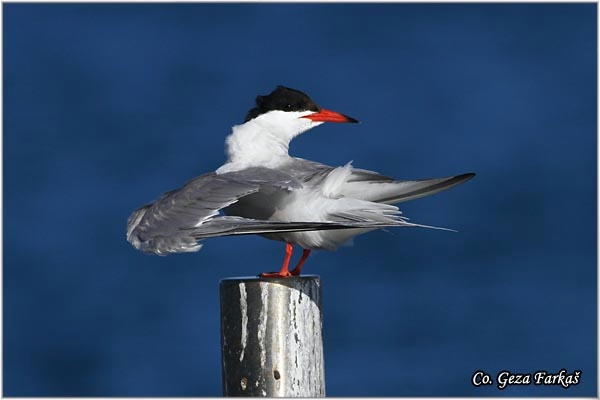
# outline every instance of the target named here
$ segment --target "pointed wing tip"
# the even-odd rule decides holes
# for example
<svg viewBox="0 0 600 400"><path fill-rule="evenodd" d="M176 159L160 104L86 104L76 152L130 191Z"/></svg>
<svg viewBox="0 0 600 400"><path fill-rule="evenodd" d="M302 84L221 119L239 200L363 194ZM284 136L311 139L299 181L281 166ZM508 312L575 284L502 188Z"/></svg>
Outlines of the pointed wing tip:
<svg viewBox="0 0 600 400"><path fill-rule="evenodd" d="M451 177L447 180L447 183L449 183L448 188L461 184L468 181L476 176L476 173L469 172L471 173L466 173L458 175Z"/></svg>
<svg viewBox="0 0 600 400"><path fill-rule="evenodd" d="M455 176L455 179L463 181L463 182L471 179L476 176L476 173L475 173L469 172L471 173L466 173Z"/></svg>

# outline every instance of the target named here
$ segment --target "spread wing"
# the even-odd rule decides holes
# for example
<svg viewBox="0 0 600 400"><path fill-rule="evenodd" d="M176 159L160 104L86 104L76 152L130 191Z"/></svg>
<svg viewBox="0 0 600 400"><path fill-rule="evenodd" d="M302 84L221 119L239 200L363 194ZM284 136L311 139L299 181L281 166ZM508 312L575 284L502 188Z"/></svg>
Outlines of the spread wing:
<svg viewBox="0 0 600 400"><path fill-rule="evenodd" d="M205 224L219 215L219 210L235 202L240 198L259 190L259 185L251 182L245 182L212 173L208 173L195 178L187 183L180 189L171 191L164 194L156 201L146 205L134 211L127 221L127 240L137 249L147 253L154 253L162 255L174 252L186 252L199 250L202 245L192 236L185 231Z"/></svg>
<svg viewBox="0 0 600 400"><path fill-rule="evenodd" d="M156 201L134 211L127 221L127 240L137 249L146 253L153 253L161 255L177 252L191 252L200 250L203 245L198 240L220 236L316 230L390 226L395 225L372 222L292 222L260 220L221 215L220 211L244 197L264 189L288 191L302 186L300 182L291 176L278 171L264 168L251 168L247 170L222 174L210 173L202 175L188 182L180 189L167 192Z"/></svg>
<svg viewBox="0 0 600 400"><path fill-rule="evenodd" d="M453 176L438 178L415 180L399 180L368 170L356 168L352 168L351 173L346 182L340 187L340 195L347 197L387 204L393 204L416 199L437 193L465 182L474 177L475 173L469 173ZM292 162L287 166L289 174L294 178L302 182L311 182L311 184L319 184L336 168L323 164L295 157Z"/></svg>
<svg viewBox="0 0 600 400"><path fill-rule="evenodd" d="M416 180L395 180L367 170L353 170L353 173L344 188L343 194L347 196L361 198L365 200L388 204L394 204L432 195L465 182L474 177L475 173L467 173L454 176L439 178Z"/></svg>

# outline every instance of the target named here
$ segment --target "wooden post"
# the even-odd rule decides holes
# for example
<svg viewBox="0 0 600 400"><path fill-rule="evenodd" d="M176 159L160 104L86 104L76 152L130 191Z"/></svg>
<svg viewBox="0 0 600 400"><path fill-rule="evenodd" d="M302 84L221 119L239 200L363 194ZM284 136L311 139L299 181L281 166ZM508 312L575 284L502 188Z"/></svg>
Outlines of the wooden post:
<svg viewBox="0 0 600 400"><path fill-rule="evenodd" d="M223 396L302 397L321 397L325 395L320 278L315 275L285 278L236 278L224 279L220 283L222 360Z"/></svg>

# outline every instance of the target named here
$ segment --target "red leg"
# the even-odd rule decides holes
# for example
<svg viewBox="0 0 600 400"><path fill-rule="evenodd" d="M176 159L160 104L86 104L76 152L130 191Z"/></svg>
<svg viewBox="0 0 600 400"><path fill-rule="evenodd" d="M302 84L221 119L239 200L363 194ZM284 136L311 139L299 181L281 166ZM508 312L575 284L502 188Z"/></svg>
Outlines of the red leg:
<svg viewBox="0 0 600 400"><path fill-rule="evenodd" d="M290 272L292 276L299 276L301 271L301 269L304 263L310 254L311 253L311 249L304 249L303 252L302 256L295 268Z"/></svg>
<svg viewBox="0 0 600 400"><path fill-rule="evenodd" d="M286 242L286 255L280 272L262 273L258 277L265 278L283 278L291 276L291 274L288 269L290 261L293 251L293 246L290 242Z"/></svg>

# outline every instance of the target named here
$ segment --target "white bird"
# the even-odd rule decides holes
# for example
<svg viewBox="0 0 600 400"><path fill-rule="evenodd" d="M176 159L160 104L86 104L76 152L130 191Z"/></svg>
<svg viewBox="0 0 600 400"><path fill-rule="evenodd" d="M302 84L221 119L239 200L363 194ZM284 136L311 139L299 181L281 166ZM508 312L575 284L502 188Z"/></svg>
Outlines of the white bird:
<svg viewBox="0 0 600 400"><path fill-rule="evenodd" d="M350 163L339 167L333 167L288 155L289 143L297 136L326 122L355 123L359 121L345 115L319 107L312 99L302 92L279 85L271 94L256 97L256 106L250 110L243 124L235 126L226 141L227 162L215 171L194 178L179 189L165 193L157 200L134 211L127 223L127 239L137 250L160 255L201 250L201 239L231 235L256 234L286 243L286 255L280 272L262 273L261 277L286 277L298 275L312 249L335 249L357 235L381 228L400 226L425 226L408 222L394 204L433 194L464 182L476 175L471 173L442 178L409 181L396 180L368 170L354 168ZM288 270L294 243L304 249L301 259L293 270Z"/></svg>

